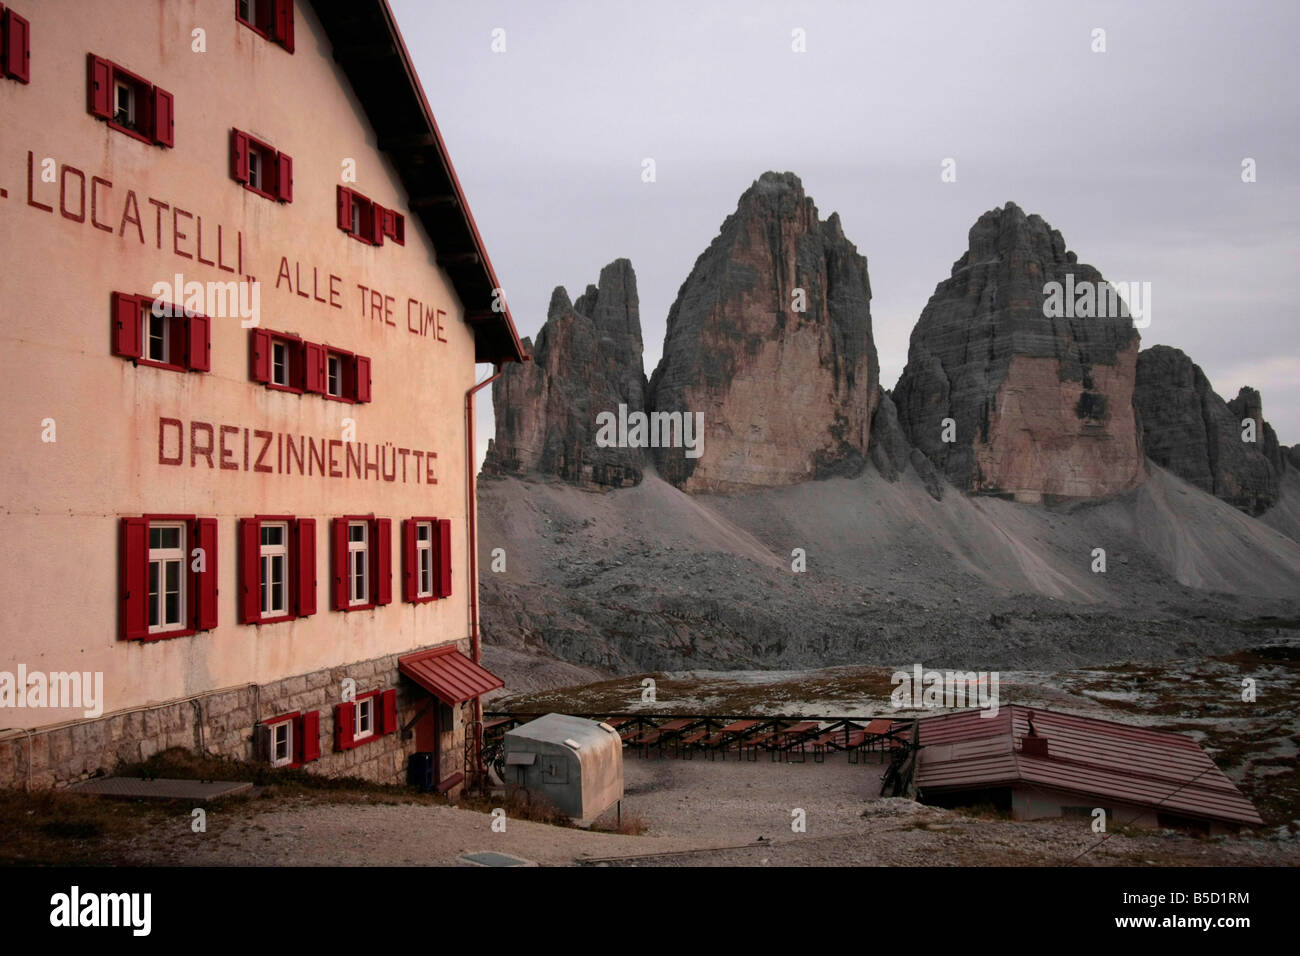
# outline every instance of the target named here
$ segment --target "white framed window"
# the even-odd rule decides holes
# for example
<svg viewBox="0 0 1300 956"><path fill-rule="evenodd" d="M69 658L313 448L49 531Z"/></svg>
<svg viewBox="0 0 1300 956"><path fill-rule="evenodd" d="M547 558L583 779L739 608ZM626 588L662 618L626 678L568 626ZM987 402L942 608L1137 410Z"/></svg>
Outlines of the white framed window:
<svg viewBox="0 0 1300 956"><path fill-rule="evenodd" d="M253 188L259 190L264 190L264 164L263 157L260 151L255 148L249 148L249 185Z"/></svg>
<svg viewBox="0 0 1300 956"><path fill-rule="evenodd" d="M288 526L286 522L263 522L260 531L260 555L261 613L263 617L280 617L288 614Z"/></svg>
<svg viewBox="0 0 1300 956"><path fill-rule="evenodd" d="M416 526L417 590L417 597L429 597L433 596L432 567L433 563L432 558L432 522L418 522Z"/></svg>
<svg viewBox="0 0 1300 956"><path fill-rule="evenodd" d="M369 592L369 556L368 523L363 521L355 521L348 524L348 549L349 605L367 604Z"/></svg>
<svg viewBox="0 0 1300 956"><path fill-rule="evenodd" d="M149 532L149 590L148 605L150 634L185 628L185 524L178 522L150 523Z"/></svg>
<svg viewBox="0 0 1300 956"><path fill-rule="evenodd" d="M327 391L330 396L342 397L343 369L341 356L331 354L327 358Z"/></svg>
<svg viewBox="0 0 1300 956"><path fill-rule="evenodd" d="M356 235L360 235L363 216L363 211L361 207L361 203L355 197L351 206L352 226L351 232Z"/></svg>
<svg viewBox="0 0 1300 956"><path fill-rule="evenodd" d="M285 766L292 763L294 751L293 742L293 720L286 720L270 726L270 756L272 766L277 767Z"/></svg>
<svg viewBox="0 0 1300 956"><path fill-rule="evenodd" d="M355 702L355 713L353 739L357 740L372 736L374 732L374 703L376 698L368 697Z"/></svg>
<svg viewBox="0 0 1300 956"><path fill-rule="evenodd" d="M113 121L122 126L134 129L136 122L136 91L134 85L121 79L114 83L114 112Z"/></svg>
<svg viewBox="0 0 1300 956"><path fill-rule="evenodd" d="M142 327L143 357L150 361L161 363L169 363L171 354L171 322L168 316L155 315L153 311L153 301L146 298L142 305Z"/></svg>
<svg viewBox="0 0 1300 956"><path fill-rule="evenodd" d="M290 365L289 346L287 342L279 340L273 340L271 349L272 353L271 379L274 384L286 387L290 387Z"/></svg>
<svg viewBox="0 0 1300 956"><path fill-rule="evenodd" d="M257 0L239 0L239 18L251 23L257 23Z"/></svg>

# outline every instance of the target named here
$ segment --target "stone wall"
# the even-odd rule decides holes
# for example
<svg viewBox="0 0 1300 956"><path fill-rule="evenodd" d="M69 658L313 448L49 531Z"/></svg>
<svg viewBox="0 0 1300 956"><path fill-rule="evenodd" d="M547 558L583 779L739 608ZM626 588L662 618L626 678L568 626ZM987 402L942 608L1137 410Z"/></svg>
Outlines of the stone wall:
<svg viewBox="0 0 1300 956"><path fill-rule="evenodd" d="M425 705L431 696L411 681L398 675L398 655L343 665L266 684L228 688L197 697L36 730L29 734L19 730L0 731L0 786L38 789L64 786L80 780L113 773L119 765L144 760L172 746L242 760L254 760L253 735L257 722L292 712L320 711L321 758L303 766L307 771L332 776L353 776L383 783L404 783L409 755L415 751L414 731L405 740L400 730L345 751L334 750L334 706L340 702L343 678L353 678L358 694L396 687L398 726L406 726ZM463 743L466 724L472 719L472 701L452 708L454 727L442 735L442 777L464 771ZM461 640L459 650L469 653L468 640Z"/></svg>

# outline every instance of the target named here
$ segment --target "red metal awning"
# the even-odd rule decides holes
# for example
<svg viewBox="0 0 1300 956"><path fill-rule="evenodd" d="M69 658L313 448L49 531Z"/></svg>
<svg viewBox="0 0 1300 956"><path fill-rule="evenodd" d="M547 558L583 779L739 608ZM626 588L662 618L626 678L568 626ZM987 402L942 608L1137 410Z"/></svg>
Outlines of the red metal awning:
<svg viewBox="0 0 1300 956"><path fill-rule="evenodd" d="M447 704L458 704L504 686L504 681L467 657L453 645L449 644L399 658L399 671Z"/></svg>

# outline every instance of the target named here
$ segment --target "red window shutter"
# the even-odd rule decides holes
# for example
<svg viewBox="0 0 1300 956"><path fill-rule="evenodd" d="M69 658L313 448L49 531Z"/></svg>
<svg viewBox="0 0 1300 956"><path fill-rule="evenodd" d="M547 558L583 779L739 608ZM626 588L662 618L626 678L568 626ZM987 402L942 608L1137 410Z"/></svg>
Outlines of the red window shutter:
<svg viewBox="0 0 1300 956"><path fill-rule="evenodd" d="M142 354L142 307L139 297L114 292L112 296L112 348L113 354L132 359L139 359Z"/></svg>
<svg viewBox="0 0 1300 956"><path fill-rule="evenodd" d="M353 193L348 189L340 185L337 189L337 203L338 225L341 230L348 233L352 233L352 213Z"/></svg>
<svg viewBox="0 0 1300 956"><path fill-rule="evenodd" d="M303 764L311 762L319 758L321 754L320 741L320 718L319 711L309 711L302 714L295 723L295 728L297 744L295 748L297 762Z"/></svg>
<svg viewBox="0 0 1300 956"><path fill-rule="evenodd" d="M172 94L155 86L152 91L152 127L153 139L155 143L167 147L174 147L174 102Z"/></svg>
<svg viewBox="0 0 1300 956"><path fill-rule="evenodd" d="M191 371L210 372L210 318L196 315L185 318L187 351L186 364Z"/></svg>
<svg viewBox="0 0 1300 956"><path fill-rule="evenodd" d="M324 346L309 342L304 344L304 387L306 391L321 394L326 392L328 383L327 370L327 355Z"/></svg>
<svg viewBox="0 0 1300 956"><path fill-rule="evenodd" d="M290 203L293 197L293 187L292 158L283 153L277 153L276 196L279 201Z"/></svg>
<svg viewBox="0 0 1300 956"><path fill-rule="evenodd" d="M290 345L289 355L290 361L290 382L292 387L299 391L305 390L305 347L302 341L293 341Z"/></svg>
<svg viewBox="0 0 1300 956"><path fill-rule="evenodd" d="M250 181L250 172L249 151L250 147L248 135L232 127L231 134L231 177L239 182L247 185Z"/></svg>
<svg viewBox="0 0 1300 956"><path fill-rule="evenodd" d="M294 578L295 616L300 617L310 616L316 612L316 521L311 518L300 518L294 524L294 552L293 556Z"/></svg>
<svg viewBox="0 0 1300 956"><path fill-rule="evenodd" d="M190 522L191 536L191 549L186 558L190 561L193 602L192 610L195 629L201 631L214 629L218 622L218 560L217 522L215 518L197 518ZM194 547L203 550L204 563L202 572L193 570L197 560L193 552Z"/></svg>
<svg viewBox="0 0 1300 956"><path fill-rule="evenodd" d="M272 342L269 331L259 328L254 328L250 339L251 345L250 362L252 380L262 383L269 383L271 379L271 364Z"/></svg>
<svg viewBox="0 0 1300 956"><path fill-rule="evenodd" d="M381 717L380 734L390 734L398 729L396 702L396 689L388 689L381 694L381 705L380 709Z"/></svg>
<svg viewBox="0 0 1300 956"><path fill-rule="evenodd" d="M336 610L345 610L348 606L349 589L347 560L348 552L348 521L344 518L333 518L332 523L332 607Z"/></svg>
<svg viewBox="0 0 1300 956"><path fill-rule="evenodd" d="M28 83L30 79L30 23L10 9L5 9L3 15L3 32L5 41L4 60L5 74L24 83Z"/></svg>
<svg viewBox="0 0 1300 956"><path fill-rule="evenodd" d="M261 620L260 521L255 518L241 518L238 525L239 571L240 591L238 597L240 623L245 624L256 623Z"/></svg>
<svg viewBox="0 0 1300 956"><path fill-rule="evenodd" d="M112 116L112 67L109 61L88 53L88 111L94 116L106 119Z"/></svg>
<svg viewBox="0 0 1300 956"><path fill-rule="evenodd" d="M304 344L304 387L307 392L322 394L326 393L328 381L326 366L327 358L324 346L309 342Z"/></svg>
<svg viewBox="0 0 1300 956"><path fill-rule="evenodd" d="M362 226L364 230L369 225L369 239L373 245L382 245L384 238L384 208L377 203L370 204L370 214L368 223L363 219Z"/></svg>
<svg viewBox="0 0 1300 956"><path fill-rule="evenodd" d="M293 0L275 0L275 39L290 53L294 53L294 9Z"/></svg>
<svg viewBox="0 0 1300 956"><path fill-rule="evenodd" d="M403 600L407 602L415 602L418 595L418 574L416 545L417 523L414 519L405 519L402 523L402 531L401 546L402 550Z"/></svg>
<svg viewBox="0 0 1300 956"><path fill-rule="evenodd" d="M355 386L354 395L356 402L371 402L371 358L359 355L354 357L355 370L353 375Z"/></svg>
<svg viewBox="0 0 1300 956"><path fill-rule="evenodd" d="M392 236L398 244L404 245L404 217L401 213L392 213L394 221L394 226Z"/></svg>
<svg viewBox="0 0 1300 956"><path fill-rule="evenodd" d="M181 369L186 369L188 362L187 335L188 319L178 306L173 308L175 314L167 319L169 326L169 353L167 363Z"/></svg>
<svg viewBox="0 0 1300 956"><path fill-rule="evenodd" d="M123 518L121 522L121 535L120 548L121 572L122 638L128 640L145 638L148 634L148 521L142 518Z"/></svg>
<svg viewBox="0 0 1300 956"><path fill-rule="evenodd" d="M348 701L335 705L334 709L335 727L335 750L349 750L354 746L353 733L353 728L355 712L355 703Z"/></svg>
<svg viewBox="0 0 1300 956"><path fill-rule="evenodd" d="M452 592L452 557L450 519L438 519L434 524L435 538L434 545L436 549L437 570L436 579L437 596L441 598L450 596Z"/></svg>
<svg viewBox="0 0 1300 956"><path fill-rule="evenodd" d="M391 559L392 555L391 528L391 519L380 518L374 520L372 524L374 531L374 560L372 564L375 578L375 603L379 605L391 604L392 596L392 576Z"/></svg>

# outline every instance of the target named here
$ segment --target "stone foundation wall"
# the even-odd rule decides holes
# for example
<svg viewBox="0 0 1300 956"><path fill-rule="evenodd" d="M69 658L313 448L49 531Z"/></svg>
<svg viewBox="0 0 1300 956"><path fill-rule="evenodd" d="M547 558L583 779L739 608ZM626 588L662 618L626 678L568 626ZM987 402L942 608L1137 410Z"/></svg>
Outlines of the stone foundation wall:
<svg viewBox="0 0 1300 956"><path fill-rule="evenodd" d="M112 774L119 765L140 761L171 747L250 761L254 759L253 728L260 721L296 711L320 711L321 758L304 765L305 770L330 776L353 776L383 783L405 783L409 755L415 752L414 729L405 738L400 729L343 752L334 750L334 706L341 702L343 678L354 679L357 694L396 687L399 728L412 720L431 698L427 692L398 673L398 654L321 670L265 684L223 689L189 700L181 700L32 731L0 730L0 787L43 789L64 786L90 777ZM441 771L444 778L465 770L463 746L466 725L472 718L472 701L452 708L454 727L442 735ZM468 639L456 643L462 652L469 653Z"/></svg>

